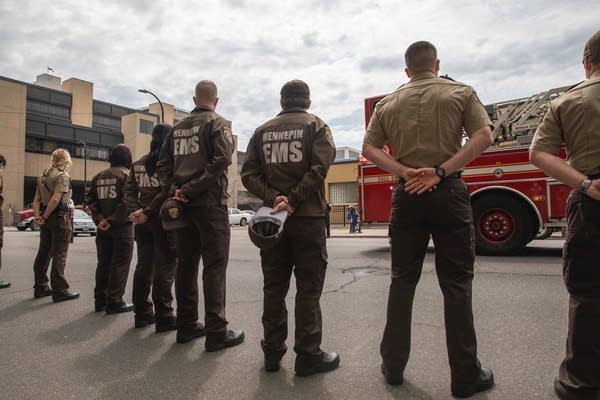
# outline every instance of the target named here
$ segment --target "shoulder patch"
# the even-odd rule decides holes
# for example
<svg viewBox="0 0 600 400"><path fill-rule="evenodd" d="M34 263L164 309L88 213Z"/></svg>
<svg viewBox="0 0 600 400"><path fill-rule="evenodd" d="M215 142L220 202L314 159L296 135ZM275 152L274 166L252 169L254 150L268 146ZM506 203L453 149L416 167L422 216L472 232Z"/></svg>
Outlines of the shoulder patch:
<svg viewBox="0 0 600 400"><path fill-rule="evenodd" d="M66 186L70 185L69 184L69 179L66 175L66 174L63 173L59 175L58 180L59 181L61 185Z"/></svg>
<svg viewBox="0 0 600 400"><path fill-rule="evenodd" d="M232 132L230 127L226 126L225 125L222 129L223 134L227 140L231 144L235 143L234 142L234 140Z"/></svg>
<svg viewBox="0 0 600 400"><path fill-rule="evenodd" d="M334 142L332 133L329 127L327 126L325 126L325 132L324 132L326 140L327 140L330 145L334 148L336 147Z"/></svg>

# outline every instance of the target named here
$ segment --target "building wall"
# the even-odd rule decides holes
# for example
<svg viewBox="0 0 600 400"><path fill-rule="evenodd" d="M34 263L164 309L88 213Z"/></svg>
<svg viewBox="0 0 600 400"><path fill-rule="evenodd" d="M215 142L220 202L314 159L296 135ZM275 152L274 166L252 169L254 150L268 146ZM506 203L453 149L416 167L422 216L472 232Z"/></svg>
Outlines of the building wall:
<svg viewBox="0 0 600 400"><path fill-rule="evenodd" d="M64 91L72 94L71 123L75 125L79 125L88 127L92 127L93 115L93 83L84 81L76 78L70 78L62 83L62 87Z"/></svg>
<svg viewBox="0 0 600 400"><path fill-rule="evenodd" d="M160 122L168 124L172 126L174 121L175 109L173 105L163 103L164 117L164 121L161 121L162 111L159 103L158 102L149 105L149 113L153 114L158 116L159 118L157 123Z"/></svg>
<svg viewBox="0 0 600 400"><path fill-rule="evenodd" d="M145 133L140 133L140 119L151 120L155 125L160 120L156 117L147 114L137 113L132 113L122 117L121 122L121 128L124 138L124 143L130 148L132 155L134 161L140 158L149 152L152 135Z"/></svg>
<svg viewBox="0 0 600 400"><path fill-rule="evenodd" d="M2 207L5 225L12 225L12 212L16 209L20 210L23 203L23 195L25 160L25 128L26 86L0 79L0 153L6 158L7 166L3 173L4 180L3 185L3 191L4 203Z"/></svg>
<svg viewBox="0 0 600 400"><path fill-rule="evenodd" d="M327 201L331 203L330 190L329 185L333 183L350 183L354 185L356 189L358 188L357 181L358 165L357 161L352 161L348 162L338 162L331 165L328 172L325 182L325 197ZM330 215L331 224L347 224L346 217L349 204L331 204L332 208Z"/></svg>
<svg viewBox="0 0 600 400"><path fill-rule="evenodd" d="M238 144L238 136L234 134L234 150L232 156L232 162L228 169L228 187L227 191L229 196L228 202L228 206L231 207L237 208L239 199L238 193L241 188L243 188L241 181L240 172L238 169L238 154L237 150Z"/></svg>
<svg viewBox="0 0 600 400"><path fill-rule="evenodd" d="M7 167L3 174L4 225L12 225L14 212L21 210L33 200L37 177L49 166L51 157L50 153L58 147L66 147L71 153L73 164L70 170L74 197L78 203L83 199L85 183L89 184L93 176L109 166L107 159L109 150L118 143L124 143L130 147L134 161L149 152L152 128L160 121L161 109L158 103L150 104L146 112L93 99L93 83L74 78L61 82L60 77L43 74L32 84L0 76L0 153L7 158ZM165 123L172 125L175 116L182 118L190 114L182 110L176 110L172 105L163 103ZM233 182L237 175L236 160L230 172ZM88 149L86 162L84 155L85 143Z"/></svg>
<svg viewBox="0 0 600 400"><path fill-rule="evenodd" d="M358 163L355 161L351 162L343 163L335 163L330 166L327 176L325 180L325 197L329 202L329 183L347 183L352 182L356 184L357 183L358 169Z"/></svg>

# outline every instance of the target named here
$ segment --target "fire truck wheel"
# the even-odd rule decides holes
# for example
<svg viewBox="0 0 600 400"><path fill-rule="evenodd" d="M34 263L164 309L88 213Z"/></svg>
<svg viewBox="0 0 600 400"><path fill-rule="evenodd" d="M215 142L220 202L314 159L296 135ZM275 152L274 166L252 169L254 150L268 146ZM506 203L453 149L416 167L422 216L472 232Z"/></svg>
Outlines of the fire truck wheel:
<svg viewBox="0 0 600 400"><path fill-rule="evenodd" d="M525 247L533 237L535 223L531 214L526 205L513 197L506 195L485 196L472 201L474 219L477 253L484 255L507 255L517 253Z"/></svg>

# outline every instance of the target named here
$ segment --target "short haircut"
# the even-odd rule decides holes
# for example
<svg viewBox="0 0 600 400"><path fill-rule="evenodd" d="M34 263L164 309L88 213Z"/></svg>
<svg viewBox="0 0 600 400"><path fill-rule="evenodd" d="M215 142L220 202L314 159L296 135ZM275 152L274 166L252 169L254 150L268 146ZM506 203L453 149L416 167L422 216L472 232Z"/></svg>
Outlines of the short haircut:
<svg viewBox="0 0 600 400"><path fill-rule="evenodd" d="M414 72L419 72L429 70L434 66L437 59L437 52L435 46L429 42L425 41L419 41L410 45L405 52L405 61L407 68Z"/></svg>
<svg viewBox="0 0 600 400"><path fill-rule="evenodd" d="M300 108L306 110L309 108L310 104L310 99L303 97L290 97L288 98L282 98L281 101L281 105L283 110L287 110L293 108Z"/></svg>
<svg viewBox="0 0 600 400"><path fill-rule="evenodd" d="M130 150L128 146L124 144L118 144L110 151L109 156L110 167L115 167L119 166L127 168L131 168L132 162L132 155Z"/></svg>
<svg viewBox="0 0 600 400"><path fill-rule="evenodd" d="M217 87L215 83L211 81L207 80L203 80L198 82L195 89L195 96L198 100L207 101L212 101L216 100L218 96L217 93Z"/></svg>
<svg viewBox="0 0 600 400"><path fill-rule="evenodd" d="M280 92L281 98L280 102L283 109L286 110L292 108L297 108L308 109L310 105L310 90L308 85L303 81L297 79L288 82L283 85Z"/></svg>
<svg viewBox="0 0 600 400"><path fill-rule="evenodd" d="M1 154L0 155L0 166L6 166L6 161L5 157Z"/></svg>
<svg viewBox="0 0 600 400"><path fill-rule="evenodd" d="M600 31L595 32L588 40L585 45L584 50L584 57L589 57L591 63L597 66L600 66Z"/></svg>

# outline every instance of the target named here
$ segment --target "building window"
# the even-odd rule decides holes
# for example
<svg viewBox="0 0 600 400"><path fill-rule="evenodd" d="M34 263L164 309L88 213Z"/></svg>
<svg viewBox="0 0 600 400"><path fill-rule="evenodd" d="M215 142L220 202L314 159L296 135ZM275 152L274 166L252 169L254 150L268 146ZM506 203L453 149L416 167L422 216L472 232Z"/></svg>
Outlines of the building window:
<svg viewBox="0 0 600 400"><path fill-rule="evenodd" d="M46 116L68 120L70 116L70 108L41 102L34 100L27 100L27 112L39 114Z"/></svg>
<svg viewBox="0 0 600 400"><path fill-rule="evenodd" d="M120 130L121 128L121 122L120 118L112 118L100 115L94 114L93 117L93 126L96 127L105 127L113 129Z"/></svg>
<svg viewBox="0 0 600 400"><path fill-rule="evenodd" d="M27 136L25 147L26 152L42 154L50 154L58 148L63 148L69 151L70 155L74 158L84 158L84 150L83 146L73 143L66 142L48 139L37 138ZM87 152L87 159L103 161L108 161L109 149L95 146L88 145Z"/></svg>
<svg viewBox="0 0 600 400"><path fill-rule="evenodd" d="M154 122L152 121L147 120L143 119L140 119L140 125L139 129L140 133L151 134L153 134L152 133L154 126Z"/></svg>
<svg viewBox="0 0 600 400"><path fill-rule="evenodd" d="M357 184L354 182L347 183L329 183L329 200L330 204L334 205L347 204L353 204L357 203Z"/></svg>

